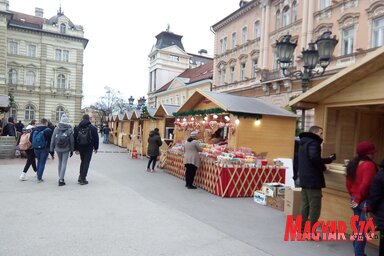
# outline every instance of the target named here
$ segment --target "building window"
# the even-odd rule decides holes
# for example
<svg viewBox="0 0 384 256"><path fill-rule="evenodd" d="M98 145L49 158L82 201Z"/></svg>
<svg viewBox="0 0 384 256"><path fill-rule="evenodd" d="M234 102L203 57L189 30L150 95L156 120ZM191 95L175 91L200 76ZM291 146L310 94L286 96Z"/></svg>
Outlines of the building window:
<svg viewBox="0 0 384 256"><path fill-rule="evenodd" d="M254 25L254 33L255 39L260 37L260 21L256 21Z"/></svg>
<svg viewBox="0 0 384 256"><path fill-rule="evenodd" d="M61 23L60 26L60 33L65 34L66 32L66 25L63 23Z"/></svg>
<svg viewBox="0 0 384 256"><path fill-rule="evenodd" d="M242 32L242 44L245 44L247 42L248 38L248 31L247 27L243 27Z"/></svg>
<svg viewBox="0 0 384 256"><path fill-rule="evenodd" d="M233 83L234 81L235 66L230 66L230 83Z"/></svg>
<svg viewBox="0 0 384 256"><path fill-rule="evenodd" d="M179 61L179 56L173 55L169 55L169 59L175 61Z"/></svg>
<svg viewBox="0 0 384 256"><path fill-rule="evenodd" d="M179 95L176 95L175 98L175 104L178 105L180 104L179 97Z"/></svg>
<svg viewBox="0 0 384 256"><path fill-rule="evenodd" d="M13 120L17 120L17 109L13 107L11 107L9 111L10 118L11 117L12 117L15 119Z"/></svg>
<svg viewBox="0 0 384 256"><path fill-rule="evenodd" d="M252 60L252 70L251 77L254 78L256 77L256 73L258 60L259 59L255 58L253 59Z"/></svg>
<svg viewBox="0 0 384 256"><path fill-rule="evenodd" d="M240 64L240 79L241 81L245 80L246 70L246 63L244 62Z"/></svg>
<svg viewBox="0 0 384 256"><path fill-rule="evenodd" d="M281 10L278 10L275 15L276 15L276 30L280 29L281 24L280 11Z"/></svg>
<svg viewBox="0 0 384 256"><path fill-rule="evenodd" d="M36 45L28 45L28 51L27 53L29 57L36 57Z"/></svg>
<svg viewBox="0 0 384 256"><path fill-rule="evenodd" d="M373 21L373 31L372 39L373 37L372 43L372 47L378 47L384 45L384 17L381 17L374 20Z"/></svg>
<svg viewBox="0 0 384 256"><path fill-rule="evenodd" d="M292 4L292 9L291 7L292 11L292 23L296 21L297 21L297 3L295 0Z"/></svg>
<svg viewBox="0 0 384 256"><path fill-rule="evenodd" d="M182 97L182 102L183 104L186 100L186 96L184 94Z"/></svg>
<svg viewBox="0 0 384 256"><path fill-rule="evenodd" d="M33 106L27 106L25 109L25 120L31 120L35 119L34 113L35 115L35 110Z"/></svg>
<svg viewBox="0 0 384 256"><path fill-rule="evenodd" d="M60 121L61 116L65 113L65 111L63 107L59 106L58 108L57 106L56 113L56 121Z"/></svg>
<svg viewBox="0 0 384 256"><path fill-rule="evenodd" d="M354 30L353 26L349 28L347 28L342 31L342 51L341 55L344 55L351 54L353 51L354 31Z"/></svg>
<svg viewBox="0 0 384 256"><path fill-rule="evenodd" d="M290 13L289 8L287 5L283 10L283 27L289 25L290 23Z"/></svg>
<svg viewBox="0 0 384 256"><path fill-rule="evenodd" d="M64 62L68 62L69 60L69 51L67 50L63 50L63 60Z"/></svg>
<svg viewBox="0 0 384 256"><path fill-rule="evenodd" d="M320 10L322 10L326 8L331 5L331 0L320 0Z"/></svg>
<svg viewBox="0 0 384 256"><path fill-rule="evenodd" d="M17 54L18 52L18 43L16 42L9 42L9 53L12 54Z"/></svg>
<svg viewBox="0 0 384 256"><path fill-rule="evenodd" d="M30 86L34 86L36 81L36 75L34 71L27 71L26 76L26 85Z"/></svg>
<svg viewBox="0 0 384 256"><path fill-rule="evenodd" d="M224 85L226 76L226 73L225 66L223 67L221 67L219 71L219 85Z"/></svg>
<svg viewBox="0 0 384 256"><path fill-rule="evenodd" d="M236 36L237 38L236 32L233 32L232 35L232 48L235 48L237 44L237 40Z"/></svg>
<svg viewBox="0 0 384 256"><path fill-rule="evenodd" d="M8 73L8 83L13 85L17 84L17 71L14 69L10 69Z"/></svg>
<svg viewBox="0 0 384 256"><path fill-rule="evenodd" d="M224 37L224 38L220 40L221 46L221 53L225 53L227 49L227 37Z"/></svg>
<svg viewBox="0 0 384 256"><path fill-rule="evenodd" d="M61 89L65 89L66 79L64 75L63 74L59 74L57 77L57 88Z"/></svg>
<svg viewBox="0 0 384 256"><path fill-rule="evenodd" d="M61 59L62 51L60 49L56 49L55 52L55 60L57 61L61 61Z"/></svg>

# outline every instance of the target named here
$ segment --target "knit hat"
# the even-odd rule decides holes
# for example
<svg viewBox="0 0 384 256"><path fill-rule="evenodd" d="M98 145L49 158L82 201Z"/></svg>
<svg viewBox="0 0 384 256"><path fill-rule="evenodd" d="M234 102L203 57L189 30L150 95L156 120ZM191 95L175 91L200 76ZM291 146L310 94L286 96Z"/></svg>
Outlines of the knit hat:
<svg viewBox="0 0 384 256"><path fill-rule="evenodd" d="M195 138L197 137L198 133L197 131L192 131L190 135L190 137Z"/></svg>
<svg viewBox="0 0 384 256"><path fill-rule="evenodd" d="M64 114L63 114L60 119L60 123L69 124L69 120L67 116Z"/></svg>
<svg viewBox="0 0 384 256"><path fill-rule="evenodd" d="M363 156L375 153L376 151L375 145L372 143L368 141L363 141L358 144L356 148L356 152L359 156Z"/></svg>

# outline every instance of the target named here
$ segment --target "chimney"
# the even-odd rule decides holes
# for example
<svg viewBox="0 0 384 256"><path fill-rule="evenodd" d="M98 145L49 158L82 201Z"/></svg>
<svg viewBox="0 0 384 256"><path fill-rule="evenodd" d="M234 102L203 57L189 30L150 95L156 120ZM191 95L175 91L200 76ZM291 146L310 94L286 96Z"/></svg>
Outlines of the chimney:
<svg viewBox="0 0 384 256"><path fill-rule="evenodd" d="M198 51L198 54L204 56L206 56L208 52L206 51L208 50L202 49Z"/></svg>
<svg viewBox="0 0 384 256"><path fill-rule="evenodd" d="M41 8L36 7L35 10L35 16L38 17L43 18L44 10Z"/></svg>

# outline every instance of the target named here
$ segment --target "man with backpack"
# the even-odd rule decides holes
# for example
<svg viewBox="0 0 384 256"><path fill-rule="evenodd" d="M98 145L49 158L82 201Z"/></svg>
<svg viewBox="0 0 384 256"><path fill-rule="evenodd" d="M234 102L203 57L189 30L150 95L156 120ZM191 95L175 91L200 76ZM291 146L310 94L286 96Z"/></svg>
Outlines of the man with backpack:
<svg viewBox="0 0 384 256"><path fill-rule="evenodd" d="M65 184L64 178L66 170L68 158L72 157L74 149L74 138L72 126L70 125L68 117L64 113L61 117L57 127L55 127L53 133L50 145L50 152L56 151L58 158L58 174L59 178L58 185L63 187Z"/></svg>
<svg viewBox="0 0 384 256"><path fill-rule="evenodd" d="M44 118L42 118L40 124L37 124L30 137L30 140L32 144L32 147L36 156L37 160L37 182L39 183L44 181L42 177L45 167L46 161L48 157L50 144L52 135L52 131L48 126L48 120Z"/></svg>
<svg viewBox="0 0 384 256"><path fill-rule="evenodd" d="M77 154L80 153L81 162L80 167L80 174L78 179L79 185L85 185L89 183L86 179L93 151L96 155L99 145L99 138L97 128L91 124L89 115L85 114L82 119L78 126L75 130L74 136L75 142L75 150Z"/></svg>
<svg viewBox="0 0 384 256"><path fill-rule="evenodd" d="M32 125L28 125L23 133L20 138L19 143L19 149L25 151L25 152L27 156L27 160L24 168L19 178L21 180L19 181L24 181L28 179L26 176L26 173L31 165L35 173L37 173L36 158L32 144L30 140L31 134L34 127Z"/></svg>

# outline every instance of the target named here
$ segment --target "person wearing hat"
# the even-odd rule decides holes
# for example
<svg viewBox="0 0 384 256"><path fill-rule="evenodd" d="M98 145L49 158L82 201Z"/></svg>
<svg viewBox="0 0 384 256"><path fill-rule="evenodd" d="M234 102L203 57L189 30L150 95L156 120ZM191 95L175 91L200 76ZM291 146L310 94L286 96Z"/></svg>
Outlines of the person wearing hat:
<svg viewBox="0 0 384 256"><path fill-rule="evenodd" d="M380 231L379 254L380 255L384 255L384 160L382 160L379 166L379 170L374 178L370 188L369 196L367 200L368 211L374 213L373 217L376 225L376 229Z"/></svg>
<svg viewBox="0 0 384 256"><path fill-rule="evenodd" d="M157 128L154 129L154 130L149 133L147 155L150 157L147 164L147 171L149 172L153 172L156 170L155 169L157 158L160 154L160 148L162 144L162 141L159 133L159 129ZM152 167L150 170L151 165L152 163Z"/></svg>
<svg viewBox="0 0 384 256"><path fill-rule="evenodd" d="M318 220L320 216L321 210L322 190L325 186L324 172L326 168L325 164L329 164L336 159L336 155L333 154L326 158L321 158L321 145L323 141L322 137L323 133L323 129L318 126L311 126L308 132L303 132L299 134L300 142L299 141L298 160L298 177L301 188L301 199L302 231L304 231L305 224L309 219L311 226L311 231L313 226Z"/></svg>
<svg viewBox="0 0 384 256"><path fill-rule="evenodd" d="M363 209L366 208L366 201L368 198L371 185L374 178L376 174L377 170L376 164L373 162L372 158L376 150L375 145L368 141L363 141L358 144L356 148L356 152L357 156L352 160L348 164L346 168L346 187L351 198L351 207L353 211L354 216L358 216L358 221L367 221L365 213ZM364 256L365 247L366 243L366 238L363 234L363 240L359 242L357 238L353 242L355 256ZM356 227L360 227L357 224Z"/></svg>
<svg viewBox="0 0 384 256"><path fill-rule="evenodd" d="M29 142L32 131L34 127L35 126L29 125L28 125L23 133L20 137L19 144L20 142L20 141L24 141L24 140L23 136L29 143L29 145L27 149L25 149L25 152L27 156L27 160L23 170L19 178L21 180L19 181L24 181L28 180L26 174L29 169L29 168L31 165L36 175L37 171L36 160L36 158L35 154L30 142Z"/></svg>
<svg viewBox="0 0 384 256"><path fill-rule="evenodd" d="M185 176L186 186L189 189L195 189L197 188L193 185L194 181L194 178L197 170L201 164L199 153L203 150L202 149L199 144L199 143L196 139L198 132L196 131L192 131L184 146L184 161L183 161L186 168Z"/></svg>
<svg viewBox="0 0 384 256"><path fill-rule="evenodd" d="M59 178L58 185L61 186L65 185L64 179L67 165L68 157L72 157L74 149L74 133L71 125L70 125L68 117L64 113L61 117L57 127L55 127L50 145L50 152L56 151L58 158L58 174Z"/></svg>

